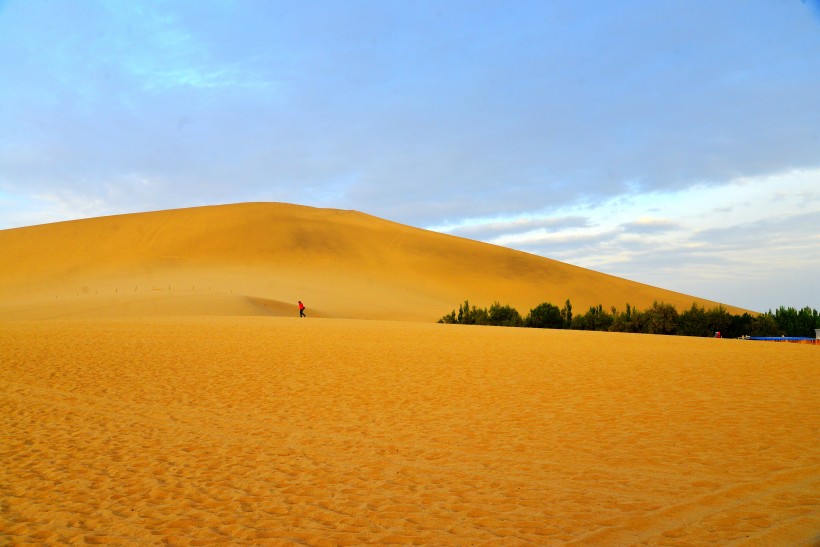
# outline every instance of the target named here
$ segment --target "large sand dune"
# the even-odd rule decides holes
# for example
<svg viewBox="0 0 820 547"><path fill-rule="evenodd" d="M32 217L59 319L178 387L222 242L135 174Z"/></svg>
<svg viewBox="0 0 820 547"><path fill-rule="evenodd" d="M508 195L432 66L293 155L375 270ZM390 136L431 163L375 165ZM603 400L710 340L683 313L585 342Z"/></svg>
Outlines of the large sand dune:
<svg viewBox="0 0 820 547"><path fill-rule="evenodd" d="M449 545L551 545L569 542L586 545L811 545L820 540L820 372L817 347L729 340L359 320L244 317L0 322L0 543L347 545L370 543Z"/></svg>
<svg viewBox="0 0 820 547"><path fill-rule="evenodd" d="M577 310L586 310L590 305L648 307L655 300L672 303L682 311L696 301L710 308L717 303L588 270L518 251L401 225L357 212L314 208L283 204L259 203L196 208L97 218L0 231L0 318L38 318L164 315L293 315L297 299L304 301L313 317L355 318L434 321L467 299L483 307L497 301L515 306L522 314L546 300L560 306L569 298Z"/></svg>
<svg viewBox="0 0 820 547"><path fill-rule="evenodd" d="M440 325L432 322L465 298L484 306L497 299L525 311L541 302L647 306L658 299L688 308L694 298L510 250L394 224L359 213L271 204L249 204L119 216L0 231L0 544L46 543L315 545L398 544L510 545L575 543L589 545L809 545L820 541L820 362L816 346L591 332ZM296 318L296 300L308 303L309 319Z"/></svg>

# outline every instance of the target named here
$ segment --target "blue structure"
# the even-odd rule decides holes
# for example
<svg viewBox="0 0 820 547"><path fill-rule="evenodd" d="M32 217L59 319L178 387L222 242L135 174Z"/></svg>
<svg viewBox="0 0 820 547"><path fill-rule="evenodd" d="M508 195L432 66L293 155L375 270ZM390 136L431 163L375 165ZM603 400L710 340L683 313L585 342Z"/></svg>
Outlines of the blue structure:
<svg viewBox="0 0 820 547"><path fill-rule="evenodd" d="M814 341L816 338L802 337L748 337L747 340L770 341L784 341L788 342L801 341Z"/></svg>

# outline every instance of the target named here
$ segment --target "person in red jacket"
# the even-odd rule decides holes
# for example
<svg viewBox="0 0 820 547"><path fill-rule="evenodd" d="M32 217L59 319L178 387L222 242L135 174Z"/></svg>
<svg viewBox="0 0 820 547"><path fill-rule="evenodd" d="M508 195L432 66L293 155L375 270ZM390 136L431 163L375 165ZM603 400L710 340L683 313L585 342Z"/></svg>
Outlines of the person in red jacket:
<svg viewBox="0 0 820 547"><path fill-rule="evenodd" d="M304 304L300 301L298 301L298 302L300 317L306 317L305 313L305 308Z"/></svg>

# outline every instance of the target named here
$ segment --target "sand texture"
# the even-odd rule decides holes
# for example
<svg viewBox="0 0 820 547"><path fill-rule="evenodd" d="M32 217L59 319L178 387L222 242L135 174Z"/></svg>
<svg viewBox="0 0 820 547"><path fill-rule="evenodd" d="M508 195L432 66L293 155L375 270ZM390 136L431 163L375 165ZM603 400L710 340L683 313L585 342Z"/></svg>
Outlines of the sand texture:
<svg viewBox="0 0 820 547"><path fill-rule="evenodd" d="M353 545L362 543L500 545L579 543L587 545L809 545L820 540L820 354L817 347L727 340L358 320L257 317L191 317L183 318L0 322L0 544L52 543L209 545L229 543L263 545Z"/></svg>
<svg viewBox="0 0 820 547"><path fill-rule="evenodd" d="M269 203L251 203L115 216L0 231L0 319L39 319L91 317L293 315L297 300L304 301L312 317L435 321L468 299L477 306L488 307L495 301L516 307L522 315L544 301L561 306L569 298L576 310L586 311L592 305L625 309L626 302L643 310L657 300L673 304L682 312L695 301L710 309L717 303L496 246L401 225L357 212ZM732 313L743 313L737 307L727 306Z"/></svg>

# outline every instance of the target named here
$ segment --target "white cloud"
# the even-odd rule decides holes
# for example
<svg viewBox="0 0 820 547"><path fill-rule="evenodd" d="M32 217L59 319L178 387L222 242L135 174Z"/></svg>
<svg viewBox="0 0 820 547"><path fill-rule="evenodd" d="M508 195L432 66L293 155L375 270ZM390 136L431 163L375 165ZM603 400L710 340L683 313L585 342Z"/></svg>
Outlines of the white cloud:
<svg viewBox="0 0 820 547"><path fill-rule="evenodd" d="M241 68L229 66L193 66L189 65L177 66L153 66L140 63L135 63L130 66L130 72L142 82L142 88L147 91L160 91L169 90L181 87L206 90L211 89L229 88L238 89L272 90L277 87L275 82L262 78L257 74L244 72Z"/></svg>
<svg viewBox="0 0 820 547"><path fill-rule="evenodd" d="M650 217L642 217L634 221L625 224L621 227L627 231L647 234L650 233L655 233L668 232L679 228L678 223L670 219Z"/></svg>
<svg viewBox="0 0 820 547"><path fill-rule="evenodd" d="M508 232L485 238L488 242L530 252L623 277L716 300L727 300L723 293L740 295L734 305L763 309L779 304L769 302L760 294L740 293L739 287L777 278L786 279L810 270L820 271L820 169L790 171L778 175L739 178L725 184L696 185L685 190L625 195L594 205L582 203L558 208L551 212L557 218L584 218L586 222L573 225L551 224L547 213L526 215L526 221L493 217L483 222L485 226L506 228ZM471 219L467 225L476 233L481 233L482 219ZM461 226L448 226L438 231L455 232ZM528 229L541 223L544 227Z"/></svg>
<svg viewBox="0 0 820 547"><path fill-rule="evenodd" d="M94 183L105 191L89 193L68 188L50 191L35 190L21 193L6 185L0 186L0 199L0 217L3 222L2 228L13 228L55 222L135 212L133 208L133 201L148 202L165 188L162 182L140 174L133 173L121 175L113 179Z"/></svg>

